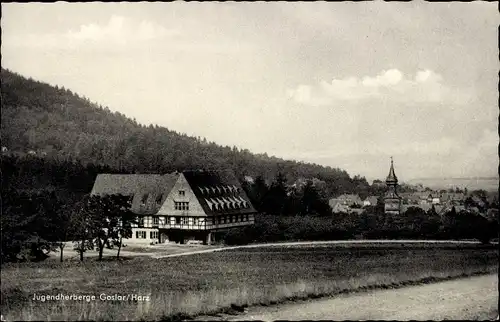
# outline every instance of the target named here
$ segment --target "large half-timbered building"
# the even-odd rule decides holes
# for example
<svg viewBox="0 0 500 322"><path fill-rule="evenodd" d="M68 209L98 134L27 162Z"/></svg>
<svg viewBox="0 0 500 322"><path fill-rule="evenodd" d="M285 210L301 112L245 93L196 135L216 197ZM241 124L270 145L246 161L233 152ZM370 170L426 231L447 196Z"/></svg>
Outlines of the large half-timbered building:
<svg viewBox="0 0 500 322"><path fill-rule="evenodd" d="M161 175L155 174L98 174L91 195L105 195L118 194L129 196L132 201L131 209L138 217L138 224L133 226L133 235L129 242L146 243L160 243L173 242L184 243L194 240L202 241L207 244L212 242L212 233L253 224L256 211L243 190L237 179L231 171L203 171L199 170Z"/></svg>

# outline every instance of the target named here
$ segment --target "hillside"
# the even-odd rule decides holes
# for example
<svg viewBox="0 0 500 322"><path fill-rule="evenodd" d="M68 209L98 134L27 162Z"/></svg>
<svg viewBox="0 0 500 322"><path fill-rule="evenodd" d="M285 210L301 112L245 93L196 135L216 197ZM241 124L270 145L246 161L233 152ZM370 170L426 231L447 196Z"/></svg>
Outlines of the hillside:
<svg viewBox="0 0 500 322"><path fill-rule="evenodd" d="M164 173L172 171L197 168L214 169L233 168L241 179L246 176L255 177L261 175L270 182L278 172L284 173L289 183L299 178L316 178L325 181L329 193L333 195L340 193L371 189L365 179L358 176L351 178L346 171L336 168L285 160L260 154L253 154L247 150L241 150L235 147L221 146L202 138L196 138L181 134L163 127L142 125L120 113L111 111L67 89L54 87L42 82L28 79L2 68L1 73L2 115L1 126L2 145L13 153L25 153L32 150L48 159L67 160L77 160L85 164L90 163L130 172L145 173Z"/></svg>

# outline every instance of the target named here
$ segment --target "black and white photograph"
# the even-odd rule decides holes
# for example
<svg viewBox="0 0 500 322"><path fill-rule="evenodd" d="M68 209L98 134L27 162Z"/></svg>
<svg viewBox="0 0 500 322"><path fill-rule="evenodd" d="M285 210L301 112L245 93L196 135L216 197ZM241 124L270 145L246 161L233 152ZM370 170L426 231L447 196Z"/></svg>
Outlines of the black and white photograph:
<svg viewBox="0 0 500 322"><path fill-rule="evenodd" d="M1 321L221 321L498 320L499 308L499 34L500 16L497 2L475 1L471 2L379 1L250 2L13 2L1 3Z"/></svg>

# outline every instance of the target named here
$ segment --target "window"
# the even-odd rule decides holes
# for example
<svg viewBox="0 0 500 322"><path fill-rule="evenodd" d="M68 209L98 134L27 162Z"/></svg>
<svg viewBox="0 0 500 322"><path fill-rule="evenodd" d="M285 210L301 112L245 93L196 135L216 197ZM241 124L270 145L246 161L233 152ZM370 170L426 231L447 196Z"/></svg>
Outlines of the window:
<svg viewBox="0 0 500 322"><path fill-rule="evenodd" d="M220 215L218 218L218 224L221 224L222 222L222 218Z"/></svg>
<svg viewBox="0 0 500 322"><path fill-rule="evenodd" d="M155 216L153 218L153 226L156 226L154 225L158 226L159 224L159 217Z"/></svg>
<svg viewBox="0 0 500 322"><path fill-rule="evenodd" d="M175 223L177 224L181 224L181 217L175 217Z"/></svg>
<svg viewBox="0 0 500 322"><path fill-rule="evenodd" d="M161 204L162 199L163 195L162 194L158 194L160 195L157 195L156 200L156 204Z"/></svg>
<svg viewBox="0 0 500 322"><path fill-rule="evenodd" d="M246 217L245 220L248 221L249 221L249 215L247 214L244 216Z"/></svg>
<svg viewBox="0 0 500 322"><path fill-rule="evenodd" d="M136 238L139 239L146 239L146 231L136 231Z"/></svg>
<svg viewBox="0 0 500 322"><path fill-rule="evenodd" d="M174 202L174 206L175 210L189 210L189 202Z"/></svg>
<svg viewBox="0 0 500 322"><path fill-rule="evenodd" d="M148 198L148 194L144 194L141 199L141 204L144 205L146 204Z"/></svg>
<svg viewBox="0 0 500 322"><path fill-rule="evenodd" d="M189 222L189 217L182 217L182 223L183 225L187 225Z"/></svg>
<svg viewBox="0 0 500 322"><path fill-rule="evenodd" d="M183 190L179 190L179 196L185 196L185 191Z"/></svg>
<svg viewBox="0 0 500 322"><path fill-rule="evenodd" d="M158 239L158 231L151 231L150 234L150 239Z"/></svg>
<svg viewBox="0 0 500 322"><path fill-rule="evenodd" d="M232 223L233 221L233 215L229 216L229 222Z"/></svg>
<svg viewBox="0 0 500 322"><path fill-rule="evenodd" d="M137 222L139 228L145 227L144 226L144 217L138 217Z"/></svg>
<svg viewBox="0 0 500 322"><path fill-rule="evenodd" d="M193 225L197 225L198 223L198 222L197 218L193 218Z"/></svg>

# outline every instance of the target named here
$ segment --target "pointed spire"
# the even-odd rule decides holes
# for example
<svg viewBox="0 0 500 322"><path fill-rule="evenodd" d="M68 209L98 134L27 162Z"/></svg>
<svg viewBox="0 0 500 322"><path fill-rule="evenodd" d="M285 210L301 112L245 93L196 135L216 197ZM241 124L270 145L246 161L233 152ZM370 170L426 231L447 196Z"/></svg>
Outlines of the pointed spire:
<svg viewBox="0 0 500 322"><path fill-rule="evenodd" d="M391 164L389 174L386 180L386 183L389 184L397 184L398 180L394 170L393 159L391 155Z"/></svg>

